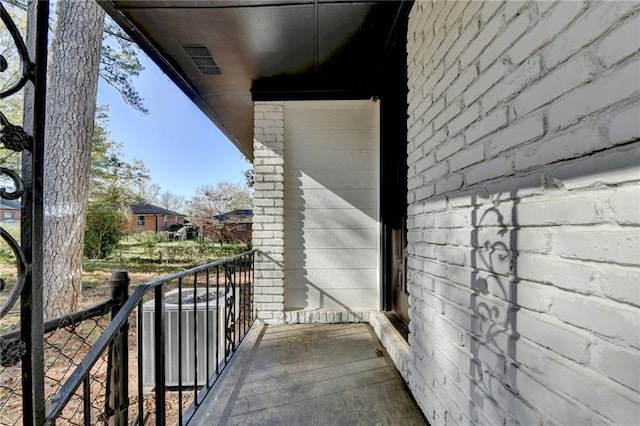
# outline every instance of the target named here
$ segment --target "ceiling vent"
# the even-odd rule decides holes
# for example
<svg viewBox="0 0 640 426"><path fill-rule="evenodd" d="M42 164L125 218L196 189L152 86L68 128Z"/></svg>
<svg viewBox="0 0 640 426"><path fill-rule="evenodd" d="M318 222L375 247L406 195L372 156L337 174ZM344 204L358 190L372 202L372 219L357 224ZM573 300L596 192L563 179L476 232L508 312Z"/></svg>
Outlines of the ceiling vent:
<svg viewBox="0 0 640 426"><path fill-rule="evenodd" d="M221 71L211 54L206 46L196 45L186 45L183 46L185 50L196 66L203 74L210 75L217 75L221 74Z"/></svg>

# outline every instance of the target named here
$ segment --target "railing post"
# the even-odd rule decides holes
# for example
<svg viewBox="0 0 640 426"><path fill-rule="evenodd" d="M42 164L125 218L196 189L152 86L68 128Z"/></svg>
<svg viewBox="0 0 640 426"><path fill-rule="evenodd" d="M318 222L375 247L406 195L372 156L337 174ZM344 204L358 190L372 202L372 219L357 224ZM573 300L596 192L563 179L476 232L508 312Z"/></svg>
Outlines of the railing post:
<svg viewBox="0 0 640 426"><path fill-rule="evenodd" d="M166 424L166 386L165 333L165 302L164 285L155 287L154 324L155 383L155 399L156 425L163 426Z"/></svg>
<svg viewBox="0 0 640 426"><path fill-rule="evenodd" d="M105 415L110 426L125 426L128 422L128 408L129 404L128 389L128 336L129 324L128 321L124 323L111 345L109 356L109 370L107 386L107 397L105 409ZM115 270L110 277L110 299L115 302L111 311L111 320L113 320L129 296L129 287L130 279L127 270Z"/></svg>

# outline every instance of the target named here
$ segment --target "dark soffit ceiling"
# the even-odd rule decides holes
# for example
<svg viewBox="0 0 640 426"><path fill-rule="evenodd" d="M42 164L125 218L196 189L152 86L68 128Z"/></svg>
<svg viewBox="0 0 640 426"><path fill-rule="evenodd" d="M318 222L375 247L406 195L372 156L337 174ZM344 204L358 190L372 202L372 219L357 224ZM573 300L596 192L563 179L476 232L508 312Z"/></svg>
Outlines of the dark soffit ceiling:
<svg viewBox="0 0 640 426"><path fill-rule="evenodd" d="M114 19L247 157L252 159L253 121L253 100L328 99L364 99L376 96L382 77L389 46L398 22L406 17L411 1L281 0L236 0L216 1L154 0L105 0L99 2Z"/></svg>

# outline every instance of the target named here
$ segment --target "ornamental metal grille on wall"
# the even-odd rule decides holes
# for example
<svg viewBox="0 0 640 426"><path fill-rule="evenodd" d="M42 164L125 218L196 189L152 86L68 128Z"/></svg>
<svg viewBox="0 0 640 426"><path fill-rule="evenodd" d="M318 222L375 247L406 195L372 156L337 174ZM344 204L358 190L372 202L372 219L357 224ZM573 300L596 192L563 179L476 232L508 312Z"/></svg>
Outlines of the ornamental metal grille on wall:
<svg viewBox="0 0 640 426"><path fill-rule="evenodd" d="M43 201L43 168L46 79L49 1L31 1L28 6L27 37L23 38L15 23L4 6L0 3L1 31L10 35L16 55L6 57L0 54L0 74L10 69L18 69L18 75L8 87L0 89L0 99L5 99L22 91L25 98L24 128L10 122L3 112L7 104L0 104L0 143L7 149L21 154L21 167L8 167L4 159L0 167L0 176L11 188L0 187L0 197L4 200L20 200L21 206L20 233L19 241L0 224L0 238L8 246L16 264L15 278L6 283L4 277L0 277L0 289L3 302L0 307L0 327L6 329L7 315L19 308L19 338L11 340L0 338L0 366L5 367L21 366L21 384L23 424L43 424L45 411L44 394L43 315L42 291L43 277L42 271Z"/></svg>

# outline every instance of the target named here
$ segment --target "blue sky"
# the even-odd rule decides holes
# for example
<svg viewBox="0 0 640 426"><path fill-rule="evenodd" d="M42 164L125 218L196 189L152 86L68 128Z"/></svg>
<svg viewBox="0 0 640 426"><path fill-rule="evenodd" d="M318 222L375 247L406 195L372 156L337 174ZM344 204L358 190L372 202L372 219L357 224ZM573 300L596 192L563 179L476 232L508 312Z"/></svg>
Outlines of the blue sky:
<svg viewBox="0 0 640 426"><path fill-rule="evenodd" d="M167 190L177 195L183 195L187 199L194 195L197 188L206 184L215 185L219 182L243 183L243 172L251 166L238 150L215 126L144 54L140 52L139 57L145 68L134 81L135 86L144 100L145 105L149 111L148 115L141 114L123 102L118 92L103 81L99 82L98 105L109 105L109 129L111 139L122 144L126 161L141 159L150 171L152 183L158 184L163 191Z"/></svg>

